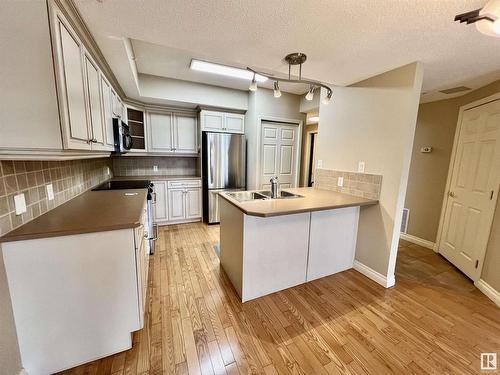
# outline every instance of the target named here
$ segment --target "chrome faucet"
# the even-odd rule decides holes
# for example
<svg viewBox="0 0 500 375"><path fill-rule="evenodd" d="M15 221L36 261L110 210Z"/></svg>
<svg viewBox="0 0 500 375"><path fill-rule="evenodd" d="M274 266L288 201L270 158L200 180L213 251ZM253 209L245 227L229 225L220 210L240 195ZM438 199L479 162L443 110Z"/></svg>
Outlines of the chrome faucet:
<svg viewBox="0 0 500 375"><path fill-rule="evenodd" d="M277 198L278 196L278 178L277 176L270 178L271 188L271 198Z"/></svg>

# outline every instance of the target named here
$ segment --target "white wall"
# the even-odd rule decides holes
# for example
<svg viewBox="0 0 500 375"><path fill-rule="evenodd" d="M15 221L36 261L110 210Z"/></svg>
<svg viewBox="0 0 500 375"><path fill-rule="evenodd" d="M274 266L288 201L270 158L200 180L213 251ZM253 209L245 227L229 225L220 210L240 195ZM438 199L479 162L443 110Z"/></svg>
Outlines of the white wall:
<svg viewBox="0 0 500 375"><path fill-rule="evenodd" d="M141 100L150 103L160 103L177 106L189 106L193 107L200 106L209 106L239 110L248 110L248 92L244 91L197 83L143 74L139 74L139 79Z"/></svg>
<svg viewBox="0 0 500 375"><path fill-rule="evenodd" d="M346 171L357 171L359 160L366 163L365 172L383 175L380 204L361 209L356 254L356 260L385 276L389 279L393 278L399 237L399 230L406 189L410 159L423 74L423 69L421 63L414 63L361 82L351 87L335 88L332 102L328 105L320 104L320 114L318 144L318 160L323 160L323 168Z"/></svg>
<svg viewBox="0 0 500 375"><path fill-rule="evenodd" d="M282 92L281 98L274 98L272 90L260 88L255 92L250 92L248 100L248 110L246 114L245 125L245 132L247 139L247 189L258 189L256 176L258 159L259 129L261 119L288 120L305 121L305 115L300 112L300 104L301 96Z"/></svg>

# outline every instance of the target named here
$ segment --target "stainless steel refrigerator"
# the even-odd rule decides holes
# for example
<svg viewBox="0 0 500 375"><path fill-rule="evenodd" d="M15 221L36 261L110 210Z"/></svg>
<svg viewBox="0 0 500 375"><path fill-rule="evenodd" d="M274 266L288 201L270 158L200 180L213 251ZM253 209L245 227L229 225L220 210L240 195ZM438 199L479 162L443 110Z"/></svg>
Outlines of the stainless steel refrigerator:
<svg viewBox="0 0 500 375"><path fill-rule="evenodd" d="M202 167L203 189L203 217L205 222L212 224L219 222L219 214L218 193L224 191L230 191L245 190L246 186L246 140L244 135L238 134L203 132L202 137Z"/></svg>

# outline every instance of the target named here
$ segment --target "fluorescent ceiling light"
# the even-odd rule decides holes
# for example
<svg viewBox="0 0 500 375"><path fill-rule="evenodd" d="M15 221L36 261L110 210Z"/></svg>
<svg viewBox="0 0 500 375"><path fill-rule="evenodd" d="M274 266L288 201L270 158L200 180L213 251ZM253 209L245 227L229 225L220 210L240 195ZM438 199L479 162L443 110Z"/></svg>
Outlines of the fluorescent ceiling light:
<svg viewBox="0 0 500 375"><path fill-rule="evenodd" d="M311 122L315 123L319 122L319 116L313 116L308 118L309 122Z"/></svg>
<svg viewBox="0 0 500 375"><path fill-rule="evenodd" d="M199 60L193 59L191 60L190 69L210 73L222 75L251 81L254 77L254 73L250 71L243 69L222 65ZM258 82L265 82L269 78L256 74L254 79Z"/></svg>

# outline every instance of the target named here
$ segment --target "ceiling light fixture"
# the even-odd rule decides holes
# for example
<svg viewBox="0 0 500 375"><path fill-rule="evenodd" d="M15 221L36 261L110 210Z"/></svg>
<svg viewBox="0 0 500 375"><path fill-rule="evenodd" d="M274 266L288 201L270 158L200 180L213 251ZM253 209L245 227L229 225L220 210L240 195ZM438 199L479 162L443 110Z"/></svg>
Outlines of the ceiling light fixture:
<svg viewBox="0 0 500 375"><path fill-rule="evenodd" d="M327 96L322 100L323 104L328 104L331 100L333 92L332 88L320 82L306 79L302 79L301 70L302 72L302 64L307 60L307 56L303 53L292 53L287 55L284 59L288 64L288 79L282 78L277 78L273 76L263 72L259 72L247 66L248 71L261 76L266 77L275 81L274 86L274 97L280 97L281 93L279 90L278 82L284 82L298 84L306 84L310 85L310 89L306 95L306 100L312 100L314 96L314 90L317 88L325 88L327 91ZM291 79L291 69L292 65L299 65L299 70L298 79Z"/></svg>
<svg viewBox="0 0 500 375"><path fill-rule="evenodd" d="M476 25L477 30L486 35L500 37L500 0L491 0L482 8L456 15L454 20L463 23Z"/></svg>
<svg viewBox="0 0 500 375"><path fill-rule="evenodd" d="M254 92L257 91L256 74L254 74L252 80L252 81L249 87L249 90Z"/></svg>
<svg viewBox="0 0 500 375"><path fill-rule="evenodd" d="M243 69L228 66L194 59L192 59L190 65L190 69L194 70L199 71L221 75L242 79L250 80L254 79L258 82L265 82L268 78L259 74Z"/></svg>
<svg viewBox="0 0 500 375"><path fill-rule="evenodd" d="M275 98L277 98L281 97L281 92L280 90L278 81L275 81L274 84L274 92L273 94Z"/></svg>

